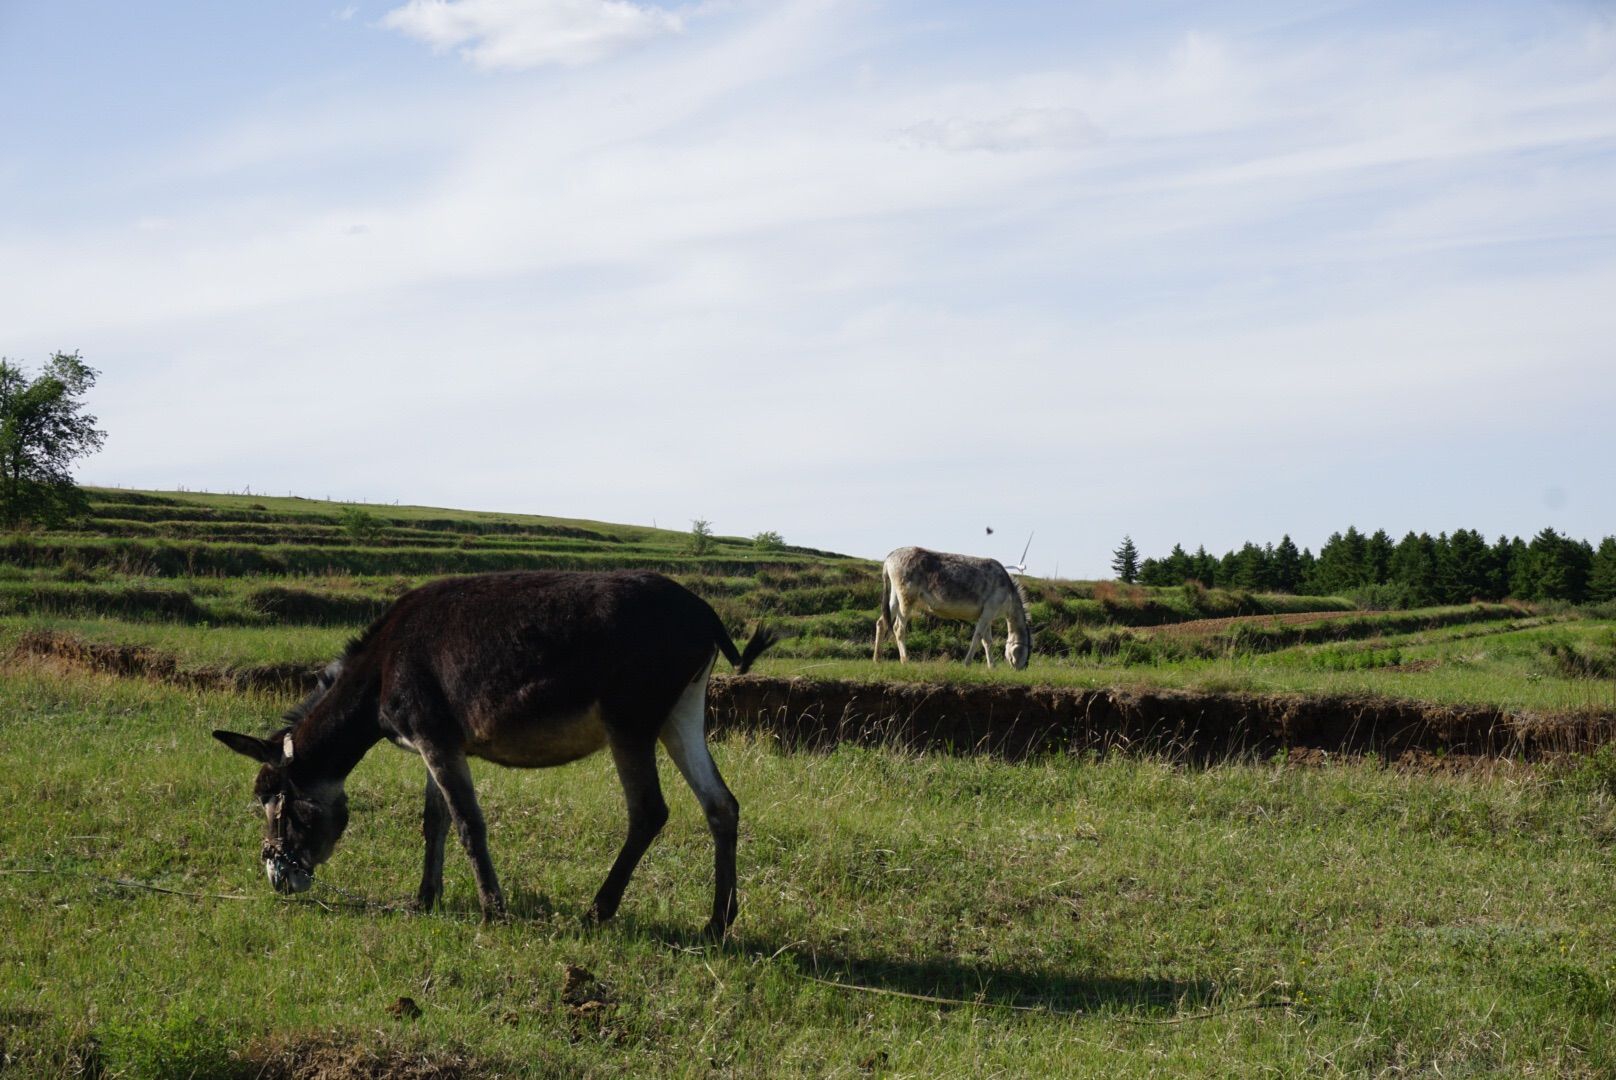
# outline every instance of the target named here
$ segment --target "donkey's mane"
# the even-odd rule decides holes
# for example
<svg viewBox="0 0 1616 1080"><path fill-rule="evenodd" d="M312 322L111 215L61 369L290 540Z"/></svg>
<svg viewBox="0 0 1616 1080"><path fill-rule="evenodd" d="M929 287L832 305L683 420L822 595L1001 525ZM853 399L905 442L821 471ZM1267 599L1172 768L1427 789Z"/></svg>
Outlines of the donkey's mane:
<svg viewBox="0 0 1616 1080"><path fill-rule="evenodd" d="M338 659L328 664L318 677L315 685L302 700L284 713L282 719L284 727L280 731L287 730L307 717L331 689L347 665L369 642L376 633L382 620L379 619L364 631L349 640Z"/></svg>
<svg viewBox="0 0 1616 1080"><path fill-rule="evenodd" d="M1013 589L1020 622L1027 630L1030 641L1031 629L1030 618L1028 614L1029 598L1020 578L1007 572L1006 576L1008 577Z"/></svg>
<svg viewBox="0 0 1616 1080"><path fill-rule="evenodd" d="M344 648L341 659L345 661L353 658L369 644L379 631L385 619L379 617L360 633L349 639Z"/></svg>

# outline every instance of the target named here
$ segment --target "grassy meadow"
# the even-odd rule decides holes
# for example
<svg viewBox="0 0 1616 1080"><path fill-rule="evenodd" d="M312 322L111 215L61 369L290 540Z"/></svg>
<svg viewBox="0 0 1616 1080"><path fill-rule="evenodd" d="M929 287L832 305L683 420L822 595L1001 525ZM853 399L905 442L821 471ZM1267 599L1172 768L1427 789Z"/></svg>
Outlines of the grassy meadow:
<svg viewBox="0 0 1616 1080"><path fill-rule="evenodd" d="M1616 829L1616 759L1599 755L1573 766L1431 776L1357 765L1315 770L1246 763L1191 770L1156 760L1047 758L1025 763L844 748L822 755L783 755L761 740L725 739L714 750L743 806L740 922L722 947L695 939L709 901L711 847L700 813L671 770L663 769L674 817L633 881L618 922L593 930L579 920L621 837L621 795L605 758L540 773L477 768L493 849L515 909L508 922L481 924L466 859L450 852L446 910L424 917L401 910L419 871L419 763L379 747L350 779L354 824L308 898L276 900L262 879L248 765L207 738L211 726L253 727L281 703L97 676L15 672L0 685L0 755L17 766L0 775L0 1024L4 1071L22 1076L277 1076L317 1064L354 1071L311 1075L703 1076L1608 1075L1616 1068L1616 916L1607 902Z"/></svg>
<svg viewBox="0 0 1616 1080"><path fill-rule="evenodd" d="M598 929L580 921L623 836L622 797L606 756L538 773L473 764L512 918L481 923L467 859L450 843L446 909L424 916L404 909L419 875L420 762L379 746L349 779L353 824L310 895L280 900L262 879L250 765L206 736L212 727L265 731L290 703L288 695L210 690L206 678L161 680L96 674L18 648L32 634L148 651L197 676L324 662L400 592L438 575L499 569L637 566L667 571L709 600L738 636L764 618L790 636L758 666L762 675L1407 698L1437 704L1491 704L1528 715L1609 715L1616 707L1614 613L1482 604L1411 612L1358 612L1344 599L1026 579L1036 650L1028 670L960 666L967 628L929 621L912 636L917 663L869 660L879 583L876 563L787 545L572 519L243 496L95 490L88 522L0 539L0 903L0 1077L907 1076L1616 1076L1616 916L1608 902L1616 841L1616 750L1572 760L1419 773L1366 761L1319 768L1245 759L1202 767L1153 758L1048 756L1022 762L844 746L825 753L786 753L765 737L728 735L714 753L742 806L740 920L723 946L697 940L711 897L711 843L693 799L664 760L671 821L631 883L618 921Z"/></svg>

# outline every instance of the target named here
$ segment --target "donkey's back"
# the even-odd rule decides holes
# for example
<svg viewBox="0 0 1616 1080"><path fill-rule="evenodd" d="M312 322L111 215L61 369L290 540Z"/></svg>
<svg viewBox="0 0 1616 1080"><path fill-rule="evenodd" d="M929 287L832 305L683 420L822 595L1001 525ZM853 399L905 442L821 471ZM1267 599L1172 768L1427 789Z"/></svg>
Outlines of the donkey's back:
<svg viewBox="0 0 1616 1080"><path fill-rule="evenodd" d="M993 559L959 554L937 552L917 547L902 547L890 553L883 564L883 577L895 594L901 597L905 608L915 607L945 618L975 620L988 608L996 615L1016 588L1002 564Z"/></svg>
<svg viewBox="0 0 1616 1080"><path fill-rule="evenodd" d="M435 582L405 595L357 646L350 666L371 656L385 660L381 685L384 731L396 712L400 721L419 701L439 696L454 715L473 754L506 738L530 741L535 727L563 725L582 712L596 713L603 724L657 729L680 693L710 664L716 651L734 649L719 619L705 602L669 579L655 573L607 573L530 572L478 576Z"/></svg>

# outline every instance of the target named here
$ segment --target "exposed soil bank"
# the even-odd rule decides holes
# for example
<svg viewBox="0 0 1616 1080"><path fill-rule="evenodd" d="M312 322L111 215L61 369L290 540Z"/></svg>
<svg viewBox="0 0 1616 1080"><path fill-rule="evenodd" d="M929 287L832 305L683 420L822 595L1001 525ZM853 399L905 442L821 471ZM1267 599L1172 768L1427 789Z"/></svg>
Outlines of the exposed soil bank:
<svg viewBox="0 0 1616 1080"><path fill-rule="evenodd" d="M236 691L254 690L274 693L303 694L314 686L319 667L293 663L261 665L238 668L181 669L177 657L146 646L105 644L86 641L73 635L48 631L29 631L22 636L13 653L14 658L50 660L86 670L128 677L143 677L194 689Z"/></svg>
<svg viewBox="0 0 1616 1080"><path fill-rule="evenodd" d="M1537 759L1588 750L1616 738L1616 713L1540 717L1477 706L1447 706L1382 698L976 685L871 683L747 677L714 678L709 702L714 730L768 731L790 747L825 747L842 741L982 753L1014 758L1049 752L1127 751L1166 754L1201 761L1303 750L1392 759L1444 757Z"/></svg>
<svg viewBox="0 0 1616 1080"><path fill-rule="evenodd" d="M821 749L843 742L1022 758L1039 753L1142 752L1203 761L1287 753L1303 761L1319 760L1319 754L1372 755L1390 760L1540 758L1583 752L1616 739L1616 712L1540 716L1481 706L1448 706L1376 697L1335 697L1047 687L858 682L751 676L713 678L708 704L712 731L766 732L791 749ZM174 657L146 647L95 644L64 633L30 632L19 643L16 654L124 676L146 677L200 689L269 691L295 696L312 687L317 668L291 664L220 670L181 669Z"/></svg>

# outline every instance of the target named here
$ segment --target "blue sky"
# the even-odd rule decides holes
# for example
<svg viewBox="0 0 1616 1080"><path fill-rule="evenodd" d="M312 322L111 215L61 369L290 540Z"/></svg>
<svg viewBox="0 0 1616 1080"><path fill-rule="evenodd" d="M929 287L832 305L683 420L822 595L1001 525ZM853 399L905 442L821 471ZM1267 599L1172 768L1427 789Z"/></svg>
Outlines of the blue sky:
<svg viewBox="0 0 1616 1080"><path fill-rule="evenodd" d="M1012 4L724 0L661 6L617 0L392 0L370 3L114 5L0 3L0 258L0 354L31 365L73 348L104 373L91 402L111 437L80 473L90 483L255 491L559 514L684 528L698 516L731 535L775 529L790 541L874 556L907 542L1014 559L1033 530L1032 571L1100 577L1124 532L1151 554L1180 542L1219 551L1286 533L1309 547L1341 528L1530 534L1547 525L1593 540L1616 532L1611 423L1616 393L1616 12L1603 3Z"/></svg>

